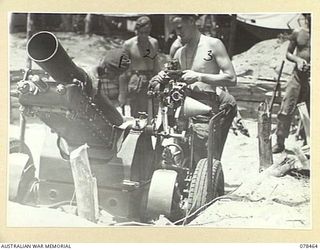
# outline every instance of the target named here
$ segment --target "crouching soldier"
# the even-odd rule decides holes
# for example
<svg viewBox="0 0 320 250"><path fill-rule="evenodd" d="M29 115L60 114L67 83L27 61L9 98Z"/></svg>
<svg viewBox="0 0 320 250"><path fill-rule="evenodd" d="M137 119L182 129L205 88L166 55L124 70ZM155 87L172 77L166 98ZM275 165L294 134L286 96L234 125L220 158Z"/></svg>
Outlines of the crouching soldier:
<svg viewBox="0 0 320 250"><path fill-rule="evenodd" d="M119 81L119 76L128 69L130 64L130 60L124 50L120 49L113 49L108 51L101 59L98 65L93 68L94 81L93 86L94 94L95 98L100 98L105 100L109 100L113 106L119 106L119 100L121 100L126 92L125 88L128 86L123 86L122 81Z"/></svg>

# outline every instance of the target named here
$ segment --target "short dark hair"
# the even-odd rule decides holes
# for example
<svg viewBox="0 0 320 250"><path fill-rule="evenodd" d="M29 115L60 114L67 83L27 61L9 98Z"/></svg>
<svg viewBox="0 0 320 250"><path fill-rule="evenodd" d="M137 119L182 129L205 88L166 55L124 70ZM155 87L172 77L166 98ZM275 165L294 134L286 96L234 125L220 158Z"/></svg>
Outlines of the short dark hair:
<svg viewBox="0 0 320 250"><path fill-rule="evenodd" d="M143 27L147 26L151 26L151 19L147 16L142 16L137 19L135 29L137 30Z"/></svg>
<svg viewBox="0 0 320 250"><path fill-rule="evenodd" d="M195 20L196 20L201 16L198 14L176 14L175 17L180 17L184 20L190 19L191 18Z"/></svg>

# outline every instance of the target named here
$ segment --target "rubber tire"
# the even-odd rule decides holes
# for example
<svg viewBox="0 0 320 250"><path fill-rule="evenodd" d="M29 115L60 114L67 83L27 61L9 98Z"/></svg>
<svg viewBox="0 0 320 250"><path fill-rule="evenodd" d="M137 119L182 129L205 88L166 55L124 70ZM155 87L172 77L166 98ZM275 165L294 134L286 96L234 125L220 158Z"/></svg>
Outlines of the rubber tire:
<svg viewBox="0 0 320 250"><path fill-rule="evenodd" d="M17 195L14 201L18 202L23 204L31 201L29 200L25 200L28 198L30 189L33 184L37 180L35 176L35 168L33 158L30 150L28 146L24 143L22 143L22 147L20 149L21 141L17 139L11 139L10 137L10 144L9 153L22 153L28 155L29 158L24 168L25 169L29 168L26 172L21 175L21 177L18 188ZM35 197L32 197L32 201L31 202L35 202Z"/></svg>
<svg viewBox="0 0 320 250"><path fill-rule="evenodd" d="M207 162L207 157L199 161L197 165L190 184L188 200L188 212L191 213L198 209L207 203ZM214 194L213 195L213 199L218 197L224 195L224 177L221 162L217 160L213 160L212 171L212 178L213 190Z"/></svg>

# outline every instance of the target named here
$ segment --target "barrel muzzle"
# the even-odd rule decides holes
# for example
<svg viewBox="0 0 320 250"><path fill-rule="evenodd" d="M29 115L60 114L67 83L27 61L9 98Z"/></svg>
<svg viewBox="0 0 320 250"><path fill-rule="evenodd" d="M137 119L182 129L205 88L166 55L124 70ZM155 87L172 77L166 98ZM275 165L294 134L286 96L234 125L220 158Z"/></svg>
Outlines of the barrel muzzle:
<svg viewBox="0 0 320 250"><path fill-rule="evenodd" d="M84 70L76 66L59 42L57 38L53 33L46 31L42 31L35 34L31 37L27 43L27 53L30 59L36 63L49 74L52 78L58 82L63 83L71 83L75 79L79 80L85 85L87 90L91 90L91 80L87 74Z"/></svg>

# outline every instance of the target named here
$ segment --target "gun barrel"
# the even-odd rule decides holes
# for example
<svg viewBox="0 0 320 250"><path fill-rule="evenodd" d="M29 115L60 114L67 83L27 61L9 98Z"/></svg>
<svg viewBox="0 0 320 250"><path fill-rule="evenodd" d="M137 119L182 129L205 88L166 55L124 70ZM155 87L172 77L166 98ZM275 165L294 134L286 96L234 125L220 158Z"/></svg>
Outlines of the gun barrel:
<svg viewBox="0 0 320 250"><path fill-rule="evenodd" d="M68 55L53 33L46 31L41 31L32 36L27 43L27 52L28 56L50 75L56 82L63 84L69 84L74 82L74 80L82 82L85 87L86 93L90 96L92 93L92 84L91 79L84 70L76 65ZM103 113L112 124L119 125L123 122L122 116L112 104L110 100L106 96L96 100L101 108Z"/></svg>
<svg viewBox="0 0 320 250"><path fill-rule="evenodd" d="M27 53L30 59L34 61L58 82L65 83L69 83L76 79L84 83L88 83L90 86L91 82L89 84L90 79L83 69L79 68L75 64L66 52L59 42L57 38L53 33L46 31L42 31L35 34L31 37L27 43Z"/></svg>

